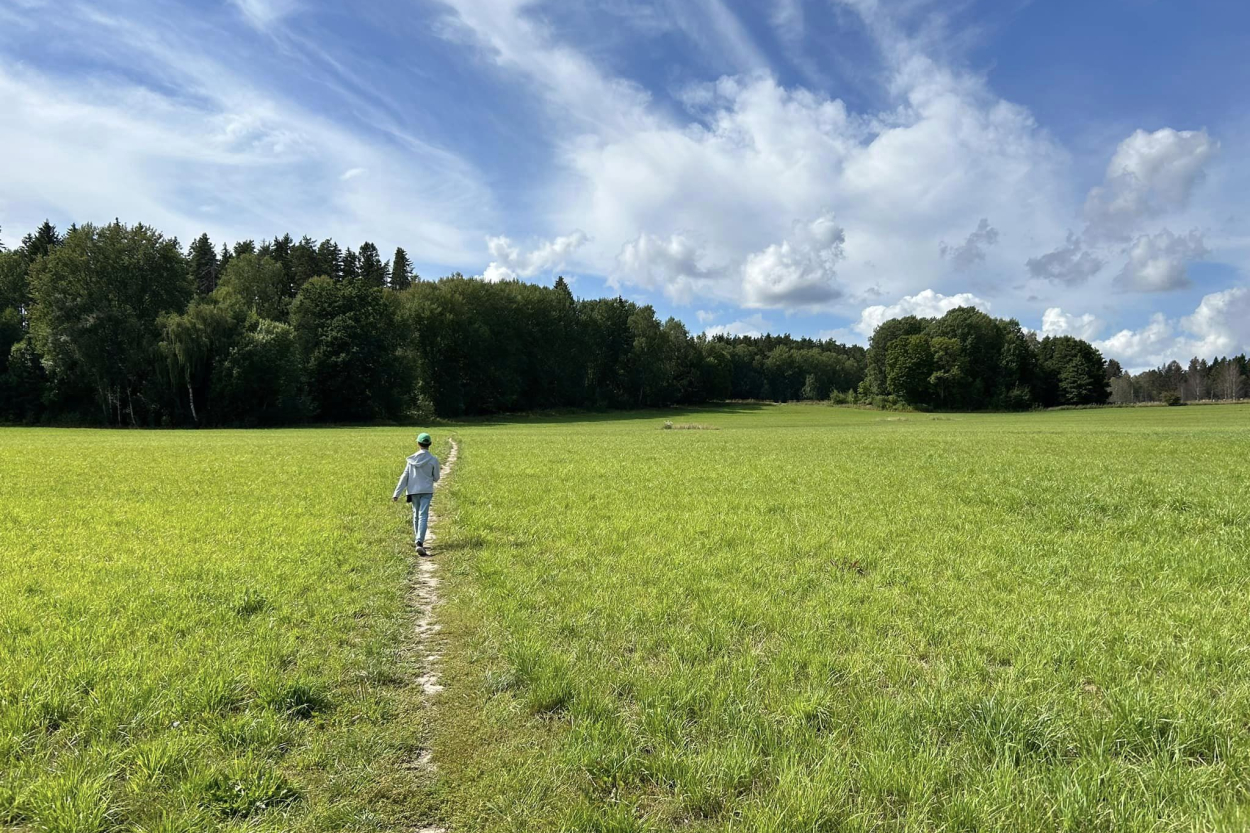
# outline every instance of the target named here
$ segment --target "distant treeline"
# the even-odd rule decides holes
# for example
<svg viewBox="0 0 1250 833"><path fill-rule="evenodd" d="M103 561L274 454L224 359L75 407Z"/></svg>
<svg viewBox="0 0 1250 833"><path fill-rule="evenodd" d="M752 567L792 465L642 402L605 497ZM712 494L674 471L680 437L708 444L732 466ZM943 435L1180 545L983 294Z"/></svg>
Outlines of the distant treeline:
<svg viewBox="0 0 1250 833"><path fill-rule="evenodd" d="M1192 398L1231 390L1225 361L1194 364L1176 383L1171 367L1130 379L1086 342L1068 337L1038 339L1011 320L994 319L972 308L955 309L939 319L901 318L884 323L874 334L869 349L807 338L691 335L677 319L658 320L653 308L617 298L576 300L562 277L550 288L514 281L493 284L455 274L435 281L421 280L402 247L385 261L374 244L344 249L331 240L281 238L216 247L205 234L186 249L149 226L115 223L72 227L63 235L47 222L9 252L0 243L0 420L25 423L141 425L252 425L397 419L417 414L447 417L552 408L639 408L735 399L864 401L945 409L1020 408L1102 402L1131 384L1134 399L1158 397L1201 376Z"/></svg>
<svg viewBox="0 0 1250 833"><path fill-rule="evenodd" d="M860 347L786 336L693 338L678 319L658 320L653 309L618 298L576 300L562 278L552 288L512 281L492 284L456 274L436 281L421 281L403 248L384 262L373 243L345 250L330 240L280 238L217 248L203 235L186 250L150 226L114 224L74 227L62 236L47 222L12 251L0 252L0 417L8 421L137 425L248 425L400 418L417 413L450 416L548 408L638 408L734 399L827 399L833 392L853 390L863 380L867 353Z"/></svg>
<svg viewBox="0 0 1250 833"><path fill-rule="evenodd" d="M1161 367L1133 375L1122 371L1118 363L1109 361L1109 372L1112 403L1166 402L1172 404L1196 401L1231 401L1246 398L1250 393L1247 378L1250 374L1250 361L1245 353L1235 356L1218 358L1209 362L1205 359L1192 358L1186 368L1175 360Z"/></svg>

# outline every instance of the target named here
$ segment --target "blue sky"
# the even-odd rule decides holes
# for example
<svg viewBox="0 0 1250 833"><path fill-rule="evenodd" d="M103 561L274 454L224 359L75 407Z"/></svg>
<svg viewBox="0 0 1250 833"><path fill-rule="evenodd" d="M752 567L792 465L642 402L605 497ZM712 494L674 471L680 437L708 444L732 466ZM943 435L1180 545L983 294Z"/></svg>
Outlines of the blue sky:
<svg viewBox="0 0 1250 833"><path fill-rule="evenodd" d="M205 230L218 242L290 233L407 248L427 278L451 272L546 283L565 273L583 297L616 292L682 318L692 331L789 332L863 342L881 319L971 303L1045 333L1080 334L1129 367L1250 350L1250 234L1247 229L1250 61L1250 5L1229 0L1182 3L1159 0L682 0L551 2L520 0L382 0L361 5L312 0L116 0L107 4L0 0L0 225L9 241L46 217L59 224L114 218L151 223L185 241Z"/></svg>

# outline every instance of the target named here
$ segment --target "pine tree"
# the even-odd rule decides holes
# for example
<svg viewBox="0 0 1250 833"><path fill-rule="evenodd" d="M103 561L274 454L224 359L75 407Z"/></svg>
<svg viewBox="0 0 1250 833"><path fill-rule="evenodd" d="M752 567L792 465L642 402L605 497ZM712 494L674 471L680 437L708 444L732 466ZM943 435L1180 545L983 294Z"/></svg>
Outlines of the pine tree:
<svg viewBox="0 0 1250 833"><path fill-rule="evenodd" d="M376 245L370 242L366 242L361 245L359 256L359 275L366 286L381 288L385 286L387 274L387 269L381 259Z"/></svg>
<svg viewBox="0 0 1250 833"><path fill-rule="evenodd" d="M568 285L563 276L558 276L556 283L555 281L554 289L566 297L569 302L573 301L573 295Z"/></svg>
<svg viewBox="0 0 1250 833"><path fill-rule="evenodd" d="M401 247L396 249L392 264L389 286L392 290L401 291L411 286L414 282L415 273L405 250Z"/></svg>
<svg viewBox="0 0 1250 833"><path fill-rule="evenodd" d="M21 251L28 260L32 262L39 257L48 255L61 244L62 239L58 234L55 226L46 219L35 233L26 235L22 241Z"/></svg>
<svg viewBox="0 0 1250 833"><path fill-rule="evenodd" d="M220 256L218 260L218 275L224 274L228 265L233 258L233 255L227 244L223 242Z"/></svg>
<svg viewBox="0 0 1250 833"><path fill-rule="evenodd" d="M210 294L216 287L218 279L218 257L216 251L207 234L203 234L189 246L187 257L190 275L198 294L205 295Z"/></svg>
<svg viewBox="0 0 1250 833"><path fill-rule="evenodd" d="M320 268L317 275L323 275L338 281L342 276L342 262L343 254L337 243L330 239L325 239L318 245L317 253Z"/></svg>
<svg viewBox="0 0 1250 833"><path fill-rule="evenodd" d="M343 254L340 273L341 272L341 280L353 280L360 278L360 260L358 255L349 247Z"/></svg>
<svg viewBox="0 0 1250 833"><path fill-rule="evenodd" d="M257 254L257 246L253 240L249 239L235 243L233 250L233 255L238 256L244 254Z"/></svg>
<svg viewBox="0 0 1250 833"><path fill-rule="evenodd" d="M271 251L269 256L273 258L283 269L288 275L291 268L291 257L293 248L295 244L289 232L280 238L275 237L270 245Z"/></svg>
<svg viewBox="0 0 1250 833"><path fill-rule="evenodd" d="M291 289L290 293L293 298L308 281L325 273L321 269L316 244L309 236L304 236L292 249L290 259L289 277Z"/></svg>

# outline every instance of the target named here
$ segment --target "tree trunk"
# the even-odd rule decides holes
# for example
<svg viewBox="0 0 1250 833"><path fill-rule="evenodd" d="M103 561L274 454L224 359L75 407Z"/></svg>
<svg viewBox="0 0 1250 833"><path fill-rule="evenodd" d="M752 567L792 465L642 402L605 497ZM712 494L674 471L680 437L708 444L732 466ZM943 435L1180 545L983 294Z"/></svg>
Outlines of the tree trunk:
<svg viewBox="0 0 1250 833"><path fill-rule="evenodd" d="M190 409L194 422L198 425L198 418L195 407L192 383L189 380L187 384Z"/></svg>

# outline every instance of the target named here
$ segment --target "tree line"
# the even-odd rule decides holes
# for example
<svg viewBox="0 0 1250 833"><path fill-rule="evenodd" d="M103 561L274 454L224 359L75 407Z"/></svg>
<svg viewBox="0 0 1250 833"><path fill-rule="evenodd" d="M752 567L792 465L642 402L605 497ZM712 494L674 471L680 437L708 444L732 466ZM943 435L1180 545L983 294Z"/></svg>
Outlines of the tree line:
<svg viewBox="0 0 1250 833"><path fill-rule="evenodd" d="M1016 320L994 318L973 307L955 308L939 318L902 317L882 323L872 335L868 352L868 366L861 394L920 408L948 410L1023 410L1028 408L1104 404L1110 396L1106 363L1099 351L1087 342L1070 336L1039 338L1036 333L1024 330Z"/></svg>
<svg viewBox="0 0 1250 833"><path fill-rule="evenodd" d="M111 224L74 226L62 234L48 221L9 251L0 240L0 418L8 422L150 426L238 426L396 419L419 414L444 417L554 408L640 408L730 400L829 400L951 410L1018 409L1149 399L1179 389L1186 398L1234 398L1244 394L1245 357L1175 365L1132 378L1085 341L1065 336L1040 339L1013 320L995 319L973 308L954 309L940 318L904 317L881 324L866 349L829 340L775 336L692 335L675 317L660 321L652 307L617 298L576 299L562 277L549 287L515 281L488 283L457 274L423 281L403 247L385 260L372 242L345 249L332 240L283 237L216 246L203 234L186 248L148 225Z"/></svg>
<svg viewBox="0 0 1250 833"><path fill-rule="evenodd" d="M263 425L404 418L417 413L447 417L544 408L641 408L732 399L820 399L855 388L864 378L866 350L825 340L691 335L678 319L659 320L653 308L619 298L576 299L562 277L551 288L515 281L492 284L455 274L433 281L422 280L402 247L387 261L372 243L344 249L332 240L283 237L216 247L205 234L186 248L148 225L76 225L63 234L47 221L10 252L0 244L0 419L22 423L182 426Z"/></svg>
<svg viewBox="0 0 1250 833"><path fill-rule="evenodd" d="M1163 366L1134 375L1122 370L1119 364L1113 360L1108 363L1112 402L1120 403L1164 402L1171 404L1199 401L1234 401L1250 396L1250 359L1243 353L1229 357L1220 357L1210 361L1196 357L1191 359L1187 367L1174 360Z"/></svg>

